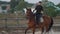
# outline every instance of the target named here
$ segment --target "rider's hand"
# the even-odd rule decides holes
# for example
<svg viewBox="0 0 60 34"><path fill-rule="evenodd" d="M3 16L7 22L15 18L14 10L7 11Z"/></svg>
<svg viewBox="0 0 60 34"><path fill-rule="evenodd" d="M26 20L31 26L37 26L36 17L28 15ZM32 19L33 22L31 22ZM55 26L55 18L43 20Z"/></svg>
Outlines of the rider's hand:
<svg viewBox="0 0 60 34"><path fill-rule="evenodd" d="M33 13L36 13L36 10L33 10Z"/></svg>

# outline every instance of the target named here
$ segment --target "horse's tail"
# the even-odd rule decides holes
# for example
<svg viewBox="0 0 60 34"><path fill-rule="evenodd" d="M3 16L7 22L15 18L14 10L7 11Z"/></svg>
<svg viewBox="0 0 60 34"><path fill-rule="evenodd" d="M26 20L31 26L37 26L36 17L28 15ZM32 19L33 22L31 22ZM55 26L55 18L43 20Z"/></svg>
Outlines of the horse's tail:
<svg viewBox="0 0 60 34"><path fill-rule="evenodd" d="M53 23L53 18L51 18L51 22L49 26L48 31L50 31L51 27L52 29Z"/></svg>

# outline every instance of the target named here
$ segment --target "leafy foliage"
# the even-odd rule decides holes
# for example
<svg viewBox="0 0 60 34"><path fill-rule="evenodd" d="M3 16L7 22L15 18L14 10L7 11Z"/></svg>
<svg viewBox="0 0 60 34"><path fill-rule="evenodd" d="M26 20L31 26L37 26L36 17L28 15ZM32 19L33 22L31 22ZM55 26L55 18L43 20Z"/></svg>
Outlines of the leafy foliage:
<svg viewBox="0 0 60 34"><path fill-rule="evenodd" d="M30 4L24 1L25 0L20 0L16 2L15 0L11 0L11 13L13 11L14 13L14 10L21 10L26 7L28 6L32 6L34 4Z"/></svg>
<svg viewBox="0 0 60 34"><path fill-rule="evenodd" d="M57 6L60 8L60 2Z"/></svg>
<svg viewBox="0 0 60 34"><path fill-rule="evenodd" d="M20 1L17 7L15 8L18 10L22 10L22 9L27 7L28 5L29 7L33 5L34 4L30 4L24 1Z"/></svg>
<svg viewBox="0 0 60 34"><path fill-rule="evenodd" d="M58 12L57 12L55 7L53 6L55 6L54 3L50 2L51 3L48 2L44 9L45 9L45 13L50 16L53 17L57 16Z"/></svg>
<svg viewBox="0 0 60 34"><path fill-rule="evenodd" d="M11 0L10 4L11 8L10 12L11 10L11 13L14 13L15 7L18 5L19 1L13 0Z"/></svg>
<svg viewBox="0 0 60 34"><path fill-rule="evenodd" d="M50 17L55 17L57 14L57 12L56 12L54 7L50 6L52 7L48 7L47 10L47 15L52 16Z"/></svg>

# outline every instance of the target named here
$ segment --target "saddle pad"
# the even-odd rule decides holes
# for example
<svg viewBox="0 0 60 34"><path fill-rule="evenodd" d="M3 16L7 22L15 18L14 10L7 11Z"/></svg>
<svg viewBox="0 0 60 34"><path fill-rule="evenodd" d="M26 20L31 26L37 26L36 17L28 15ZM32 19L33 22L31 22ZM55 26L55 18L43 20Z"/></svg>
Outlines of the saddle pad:
<svg viewBox="0 0 60 34"><path fill-rule="evenodd" d="M42 16L40 19L40 22L44 22L44 20Z"/></svg>

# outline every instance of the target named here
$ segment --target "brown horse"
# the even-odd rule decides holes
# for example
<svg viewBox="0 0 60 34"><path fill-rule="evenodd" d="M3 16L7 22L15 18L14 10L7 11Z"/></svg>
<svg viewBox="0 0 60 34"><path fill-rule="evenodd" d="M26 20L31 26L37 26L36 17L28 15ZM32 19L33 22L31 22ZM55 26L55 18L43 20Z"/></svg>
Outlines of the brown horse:
<svg viewBox="0 0 60 34"><path fill-rule="evenodd" d="M41 34L43 34L45 28L46 32L48 32L50 30L53 24L53 20L50 16L44 15L43 18L44 19L43 23L41 23L37 26L35 25L37 25L35 22L35 16L31 10L31 8L27 8L26 15L28 19L28 27L25 31L25 34L26 34L27 30L32 29L33 33L34 34L35 34L35 31L36 27L37 27L40 28L41 32Z"/></svg>

